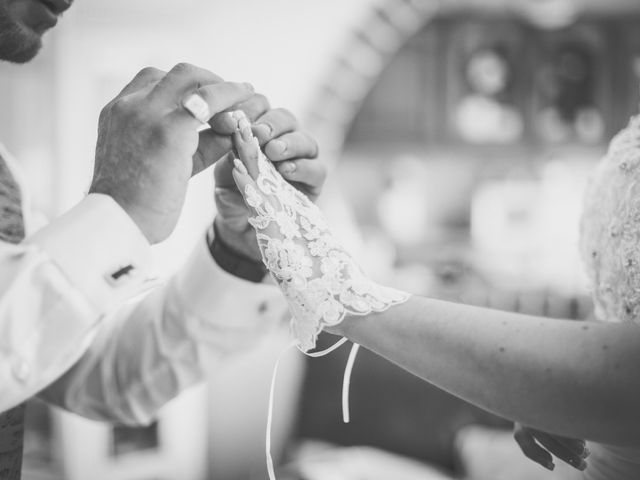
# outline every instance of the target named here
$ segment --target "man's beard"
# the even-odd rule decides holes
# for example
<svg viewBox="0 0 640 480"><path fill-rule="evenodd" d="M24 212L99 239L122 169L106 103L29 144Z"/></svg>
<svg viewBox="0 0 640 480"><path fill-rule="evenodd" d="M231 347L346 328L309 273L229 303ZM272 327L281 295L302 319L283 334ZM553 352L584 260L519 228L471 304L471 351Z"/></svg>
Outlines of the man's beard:
<svg viewBox="0 0 640 480"><path fill-rule="evenodd" d="M16 63L25 63L34 58L39 51L42 45L42 40L40 35L13 21L7 12L0 6L0 60L4 60Z"/></svg>

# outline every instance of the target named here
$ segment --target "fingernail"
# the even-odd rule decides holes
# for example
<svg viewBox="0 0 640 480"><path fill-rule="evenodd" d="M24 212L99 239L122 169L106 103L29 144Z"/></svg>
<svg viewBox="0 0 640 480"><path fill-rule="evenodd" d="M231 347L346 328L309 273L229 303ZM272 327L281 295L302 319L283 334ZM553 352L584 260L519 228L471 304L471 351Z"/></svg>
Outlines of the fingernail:
<svg viewBox="0 0 640 480"><path fill-rule="evenodd" d="M248 119L246 118L242 118L238 123L238 127L240 131L242 138L245 142L248 142L252 140L253 136L253 134L251 130L251 125Z"/></svg>
<svg viewBox="0 0 640 480"><path fill-rule="evenodd" d="M249 173L248 172L245 166L241 161L240 159L236 158L234 160L234 165L237 170L242 174L246 175Z"/></svg>
<svg viewBox="0 0 640 480"><path fill-rule="evenodd" d="M279 169L281 173L289 174L293 173L296 169L296 165L292 162L285 162L280 165Z"/></svg>
<svg viewBox="0 0 640 480"><path fill-rule="evenodd" d="M287 147L286 143L280 140L272 140L269 144L273 147L270 147L275 149L277 153L283 153L286 151Z"/></svg>
<svg viewBox="0 0 640 480"><path fill-rule="evenodd" d="M245 82L244 84L247 89L251 92L255 92L255 89L251 83L249 83Z"/></svg>
<svg viewBox="0 0 640 480"><path fill-rule="evenodd" d="M270 139L272 135L272 128L267 124L263 123L259 123L255 125L254 126L254 131L255 129L257 136L258 134L265 140Z"/></svg>
<svg viewBox="0 0 640 480"><path fill-rule="evenodd" d="M259 140L254 136L251 141L251 143L253 146L258 152L261 157L263 154Z"/></svg>
<svg viewBox="0 0 640 480"><path fill-rule="evenodd" d="M248 119L245 117L241 117L238 122L238 128L241 130L243 130L250 127L250 123Z"/></svg>
<svg viewBox="0 0 640 480"><path fill-rule="evenodd" d="M545 465L545 466L548 470L553 471L555 467L555 465L552 461L548 461Z"/></svg>

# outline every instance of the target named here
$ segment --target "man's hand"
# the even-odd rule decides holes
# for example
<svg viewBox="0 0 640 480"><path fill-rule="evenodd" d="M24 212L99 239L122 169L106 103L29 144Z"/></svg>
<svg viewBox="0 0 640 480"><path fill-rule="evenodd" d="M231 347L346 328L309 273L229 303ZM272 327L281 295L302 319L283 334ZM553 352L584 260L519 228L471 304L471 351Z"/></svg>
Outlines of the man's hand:
<svg viewBox="0 0 640 480"><path fill-rule="evenodd" d="M268 102L263 96L257 95L238 107L245 112L252 125L251 129L262 147L265 154L286 180L314 201L320 193L327 174L327 165L318 158L318 145L312 137L299 129L297 119L289 112L282 109L270 109ZM216 185L215 196L218 214L215 220L217 231L223 242L232 246L237 252L257 261L262 260L254 229L247 223L250 213L232 177L233 163L233 153L229 155L215 165L214 172ZM212 123L213 129L224 130L214 119Z"/></svg>
<svg viewBox="0 0 640 480"><path fill-rule="evenodd" d="M584 440L579 440L553 435L518 424L515 424L514 431L514 437L526 457L550 470L554 469L553 458L551 454L575 468L581 471L587 469L587 464L585 460L590 453L587 448Z"/></svg>
<svg viewBox="0 0 640 480"><path fill-rule="evenodd" d="M166 239L174 228L181 211L189 178L214 162L221 157L201 155L202 148L212 148L216 141L205 134L199 134L198 130L202 123L184 107L185 100L197 93L196 101L204 104L205 122L213 116L247 100L253 95L253 89L249 84L226 82L209 71L187 64L179 64L167 73L151 68L143 69L102 111L100 117L94 176L89 192L108 194L130 215L152 244Z"/></svg>

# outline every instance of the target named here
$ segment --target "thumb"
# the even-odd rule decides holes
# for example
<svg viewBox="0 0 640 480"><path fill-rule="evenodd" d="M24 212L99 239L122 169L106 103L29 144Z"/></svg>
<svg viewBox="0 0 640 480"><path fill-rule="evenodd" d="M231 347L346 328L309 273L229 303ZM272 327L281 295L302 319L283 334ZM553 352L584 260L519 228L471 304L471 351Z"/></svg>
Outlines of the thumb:
<svg viewBox="0 0 640 480"><path fill-rule="evenodd" d="M233 152L229 152L214 165L214 179L216 188L220 188L235 189L236 187L235 181L232 174L234 167L233 161L235 157Z"/></svg>
<svg viewBox="0 0 640 480"><path fill-rule="evenodd" d="M216 133L211 129L207 129L199 132L199 141L197 150L193 157L193 167L192 176L204 170L220 160L231 151L232 145L231 137Z"/></svg>

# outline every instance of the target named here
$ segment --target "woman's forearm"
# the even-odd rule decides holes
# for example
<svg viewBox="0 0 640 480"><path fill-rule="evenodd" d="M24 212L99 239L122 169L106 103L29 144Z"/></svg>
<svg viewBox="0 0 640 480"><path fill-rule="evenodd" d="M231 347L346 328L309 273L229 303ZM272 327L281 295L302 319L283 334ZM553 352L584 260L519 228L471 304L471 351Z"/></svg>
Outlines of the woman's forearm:
<svg viewBox="0 0 640 480"><path fill-rule="evenodd" d="M350 317L332 330L383 356L431 383L480 407L530 426L561 435L615 444L640 443L640 327L633 325L611 324L550 319L473 307L414 296L406 303L392 308L385 312L362 317Z"/></svg>

